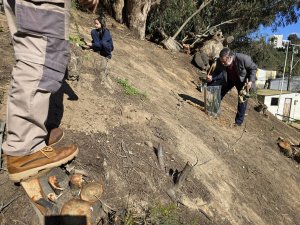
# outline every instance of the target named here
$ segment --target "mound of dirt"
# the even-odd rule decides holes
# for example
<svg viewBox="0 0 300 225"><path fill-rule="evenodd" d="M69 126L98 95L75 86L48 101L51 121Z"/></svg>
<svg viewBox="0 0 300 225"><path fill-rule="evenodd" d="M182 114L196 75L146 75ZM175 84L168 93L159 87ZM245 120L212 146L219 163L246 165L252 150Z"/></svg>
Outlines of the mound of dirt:
<svg viewBox="0 0 300 225"><path fill-rule="evenodd" d="M268 118L254 110L255 101L250 99L245 122L242 127L231 127L234 120L238 93L234 90L223 99L221 116L215 119L206 115L203 110L203 94L198 91L195 84L199 77L198 71L190 63L191 59L188 55L167 51L152 43L135 39L127 28L108 18L108 27L112 34L115 48L112 59L107 62L96 53L77 48L75 57L78 57L78 78L73 81L67 80L60 92L61 101L53 106L60 125L65 131L64 143L75 142L81 151L74 163L78 169L87 171L90 180L101 180L104 184L103 203L115 210L126 209L137 220L155 224L224 224L240 225L244 224L287 225L299 224L300 215L297 211L300 206L300 181L299 164L280 153L276 141L279 136L289 139L296 143L300 141L300 133L269 114ZM20 196L1 211L2 224L37 224L37 219L22 188L10 182L6 170L0 170L0 202L7 203L16 196ZM4 16L0 14L1 24L4 31L0 36L1 49L0 74L0 119L5 120L5 101L7 94L10 73L14 63L12 47L9 42L9 33ZM86 41L90 40L89 34L93 24L94 15L72 11L71 35L84 35ZM167 193L188 161L194 166L186 181L175 191L179 206L174 208L171 215L162 216L168 206L173 204ZM155 152L160 144L162 148L165 169L160 168ZM168 221L162 219L168 217Z"/></svg>

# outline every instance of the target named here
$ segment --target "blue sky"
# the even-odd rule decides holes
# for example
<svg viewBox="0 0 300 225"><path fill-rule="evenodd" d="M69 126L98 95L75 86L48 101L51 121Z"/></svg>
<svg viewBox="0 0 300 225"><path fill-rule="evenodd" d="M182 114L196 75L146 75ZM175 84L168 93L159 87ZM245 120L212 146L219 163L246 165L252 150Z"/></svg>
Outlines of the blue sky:
<svg viewBox="0 0 300 225"><path fill-rule="evenodd" d="M274 34L278 34L278 35L282 34L283 35L283 39L287 39L289 35L289 34L296 33L299 38L300 36L300 22L299 20L297 24L293 24L285 27L281 27L276 30L278 31L272 31L272 28L270 27L265 27L261 26L257 33L260 35L258 36L264 36L268 37Z"/></svg>

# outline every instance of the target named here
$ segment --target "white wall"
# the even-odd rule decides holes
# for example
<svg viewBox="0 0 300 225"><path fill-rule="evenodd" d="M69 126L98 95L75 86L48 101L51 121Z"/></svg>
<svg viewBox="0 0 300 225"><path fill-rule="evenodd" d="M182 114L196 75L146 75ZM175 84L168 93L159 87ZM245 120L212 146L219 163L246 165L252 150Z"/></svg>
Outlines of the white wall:
<svg viewBox="0 0 300 225"><path fill-rule="evenodd" d="M283 115L283 110L284 106L285 98L292 98L292 103L291 107L290 114L291 119L300 120L300 93L291 93L289 94L282 94L279 100L279 108L278 110L278 106L271 106L271 99L274 98L279 98L279 95L267 96L265 96L264 100L264 104L267 105L268 109L268 111L272 113L274 115L278 117L276 118L282 119L282 117L278 115Z"/></svg>

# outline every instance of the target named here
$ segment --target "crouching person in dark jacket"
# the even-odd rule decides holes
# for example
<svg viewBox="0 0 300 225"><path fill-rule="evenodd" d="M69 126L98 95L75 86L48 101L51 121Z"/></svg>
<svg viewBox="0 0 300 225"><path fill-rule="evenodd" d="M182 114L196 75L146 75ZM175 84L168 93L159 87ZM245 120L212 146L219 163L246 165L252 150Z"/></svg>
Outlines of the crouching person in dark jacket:
<svg viewBox="0 0 300 225"><path fill-rule="evenodd" d="M222 85L221 94L222 100L229 90L230 90L235 86L237 89L239 94L242 93L243 89L249 91L253 84L255 85L256 72L257 68L256 64L252 61L251 57L247 55L239 53L235 53L228 48L223 48L220 53L216 63L216 67L213 73L207 76L208 85L214 86L218 85ZM241 101L240 97L239 98L235 120L235 125L241 126L243 122L247 106L247 98Z"/></svg>
<svg viewBox="0 0 300 225"><path fill-rule="evenodd" d="M87 43L87 45L89 49L93 49L95 52L99 52L100 54L101 55L105 57L110 58L112 57L112 52L114 48L112 38L109 31L106 27L105 20L103 17L100 17L95 19L95 25L96 29L93 29L91 32L92 39L92 43Z"/></svg>

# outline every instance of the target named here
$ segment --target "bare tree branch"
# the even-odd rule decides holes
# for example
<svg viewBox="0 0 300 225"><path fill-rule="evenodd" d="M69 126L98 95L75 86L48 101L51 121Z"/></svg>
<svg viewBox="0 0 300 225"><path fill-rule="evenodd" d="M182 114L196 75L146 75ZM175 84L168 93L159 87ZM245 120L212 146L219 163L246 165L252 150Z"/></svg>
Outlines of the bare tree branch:
<svg viewBox="0 0 300 225"><path fill-rule="evenodd" d="M199 42L202 39L200 38L207 37L208 35L209 30L214 29L212 28L216 28L225 24L231 24L236 22L241 18L234 18L236 19L231 19L220 23L211 27L207 27L207 30L202 34L196 35L197 38L196 39L191 45L191 48L193 48L195 44Z"/></svg>
<svg viewBox="0 0 300 225"><path fill-rule="evenodd" d="M210 1L203 1L202 3L196 11L187 19L177 31L172 37L172 39L176 40L174 39L179 35L182 30L191 19L196 15L204 8L212 2L212 0L208 0Z"/></svg>

